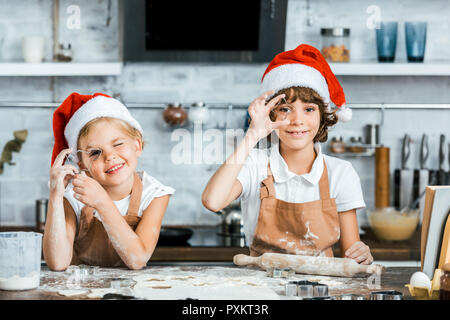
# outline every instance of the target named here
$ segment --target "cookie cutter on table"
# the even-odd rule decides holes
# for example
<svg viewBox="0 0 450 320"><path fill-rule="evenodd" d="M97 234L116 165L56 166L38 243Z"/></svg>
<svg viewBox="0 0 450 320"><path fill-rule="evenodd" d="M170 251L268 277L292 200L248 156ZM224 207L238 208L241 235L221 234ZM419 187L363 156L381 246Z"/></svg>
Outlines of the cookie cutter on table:
<svg viewBox="0 0 450 320"><path fill-rule="evenodd" d="M320 297L314 297L306 298L303 300L337 300L337 297L335 296L322 296Z"/></svg>
<svg viewBox="0 0 450 320"><path fill-rule="evenodd" d="M127 278L110 278L110 288L120 289L125 288L129 288L136 283L134 280Z"/></svg>
<svg viewBox="0 0 450 320"><path fill-rule="evenodd" d="M285 284L285 295L288 296L297 296L297 284L294 282L289 282Z"/></svg>
<svg viewBox="0 0 450 320"><path fill-rule="evenodd" d="M403 295L401 292L394 290L389 290L385 291L375 291L371 292L370 299L371 300L401 300L403 299Z"/></svg>
<svg viewBox="0 0 450 320"><path fill-rule="evenodd" d="M289 268L268 268L266 272L266 275L270 277L277 278L288 278L296 273L295 272L295 271Z"/></svg>
<svg viewBox="0 0 450 320"><path fill-rule="evenodd" d="M95 276L98 275L99 271L99 266L78 265L70 265L66 270L67 273L74 275L78 275L81 277L91 276Z"/></svg>
<svg viewBox="0 0 450 320"><path fill-rule="evenodd" d="M338 297L339 300L365 300L364 296L363 295L355 294L343 294Z"/></svg>
<svg viewBox="0 0 450 320"><path fill-rule="evenodd" d="M328 297L328 286L324 284L319 283L305 280L298 281L292 281L288 282L285 286L286 295L293 295L294 285L298 288L296 294L299 297L307 299L307 298L320 297Z"/></svg>

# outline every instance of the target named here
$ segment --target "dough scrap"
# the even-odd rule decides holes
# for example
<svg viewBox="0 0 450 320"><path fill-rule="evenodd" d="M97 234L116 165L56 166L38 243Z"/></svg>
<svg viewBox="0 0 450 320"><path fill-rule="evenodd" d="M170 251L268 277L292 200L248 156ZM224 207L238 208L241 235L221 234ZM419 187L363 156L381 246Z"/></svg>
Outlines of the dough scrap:
<svg viewBox="0 0 450 320"><path fill-rule="evenodd" d="M92 290L91 288L91 293L87 296L90 298L101 298L105 295L109 293L117 293L117 289L113 288L93 288Z"/></svg>
<svg viewBox="0 0 450 320"><path fill-rule="evenodd" d="M58 293L60 295L69 297L74 296L86 294L89 291L85 289L69 289L67 290L59 290Z"/></svg>

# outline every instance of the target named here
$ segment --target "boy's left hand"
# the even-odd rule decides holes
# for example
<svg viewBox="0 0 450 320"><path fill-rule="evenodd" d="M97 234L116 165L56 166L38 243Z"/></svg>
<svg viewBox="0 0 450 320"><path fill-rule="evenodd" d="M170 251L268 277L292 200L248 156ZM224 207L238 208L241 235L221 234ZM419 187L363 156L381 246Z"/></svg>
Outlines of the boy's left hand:
<svg viewBox="0 0 450 320"><path fill-rule="evenodd" d="M373 258L370 252L370 248L362 242L358 241L352 244L345 252L345 257L353 259L357 262L361 264L368 265L372 263L373 262Z"/></svg>
<svg viewBox="0 0 450 320"><path fill-rule="evenodd" d="M110 200L109 196L103 187L94 179L88 176L82 171L81 173L76 175L76 177L72 180L74 195L75 198L84 204L95 209L101 208L102 206Z"/></svg>

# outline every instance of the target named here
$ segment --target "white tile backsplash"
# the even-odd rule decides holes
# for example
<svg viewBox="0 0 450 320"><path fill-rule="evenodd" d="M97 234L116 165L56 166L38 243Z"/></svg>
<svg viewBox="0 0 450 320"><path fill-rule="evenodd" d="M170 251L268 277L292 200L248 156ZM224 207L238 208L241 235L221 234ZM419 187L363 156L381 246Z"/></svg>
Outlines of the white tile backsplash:
<svg viewBox="0 0 450 320"><path fill-rule="evenodd" d="M148 63L125 63L121 76L114 77L0 77L0 101L62 102L73 90L84 94L102 92L122 98L126 103L154 103L181 102L187 105L194 102L247 104L258 96L260 81L267 64L205 63ZM343 25L351 28L351 59L376 59L374 31L366 28L367 6L377 4L382 10L383 18L399 21L397 59L405 60L403 21L427 19L429 25L426 60L448 59L450 55L449 35L450 25L450 3L445 0L426 2L415 0L387 1L349 0L344 2L327 0L310 1L313 25L307 26L306 0L289 0L286 35L286 49L294 49L300 42L320 46L320 27ZM13 153L14 166L5 165L4 173L0 177L0 225L34 225L34 200L48 194L47 185L53 139L51 120L53 108L33 108L1 107L0 112L0 148L11 139L13 130L29 129L29 135L20 153ZM131 109L131 113L139 120L144 129L146 144L139 166L160 181L177 189L169 204L163 223L167 225L184 224L217 224L221 218L202 207L200 198L202 190L218 165L176 165L171 162L170 153L177 141L171 141L171 132L162 122L161 110ZM60 0L60 40L72 43L75 61L115 61L119 59L118 38L118 0L111 0L111 12L107 9L110 1ZM450 103L450 77L410 77L340 76L339 80L345 91L348 103ZM429 167L438 168L438 137L442 132L450 139L450 110L407 110L386 110L380 133L381 142L391 148L391 172L400 165L400 153L401 139L406 131L413 139L410 166L417 167L421 133L429 133L430 143ZM52 40L51 14L51 0L33 1L18 1L0 0L0 35L3 29L6 35L0 57L4 61L22 61L21 38L25 35L37 32ZM381 122L380 110L357 109L351 122L337 125L330 131L329 138L342 135L346 141L352 136L362 136L364 124ZM360 176L366 203L370 208L374 202L374 158L349 158ZM81 8L81 30L70 30L66 26L68 15L64 10L73 3ZM244 127L245 110L240 109L233 112L233 128ZM225 110L211 110L212 127L226 118ZM367 224L363 209L357 213L360 223ZM46 60L50 60L51 45L47 45ZM112 19L107 25L109 13Z"/></svg>

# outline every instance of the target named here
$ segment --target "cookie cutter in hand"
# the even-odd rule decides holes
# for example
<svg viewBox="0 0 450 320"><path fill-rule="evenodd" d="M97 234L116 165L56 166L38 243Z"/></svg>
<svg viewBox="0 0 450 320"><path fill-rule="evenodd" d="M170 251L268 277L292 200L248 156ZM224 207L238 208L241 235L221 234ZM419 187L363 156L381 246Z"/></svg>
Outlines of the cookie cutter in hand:
<svg viewBox="0 0 450 320"><path fill-rule="evenodd" d="M84 172L86 173L90 171L87 169L80 169L77 162L76 162L73 154L66 154L65 157L64 164L72 165L78 169L78 173Z"/></svg>
<svg viewBox="0 0 450 320"><path fill-rule="evenodd" d="M271 110L271 112L274 116L276 121L283 121L287 119L292 112L294 108L292 105L293 104L288 103L284 97L282 97L283 102L281 104L281 101L276 105L274 109ZM284 108L287 110L283 112L279 109Z"/></svg>

